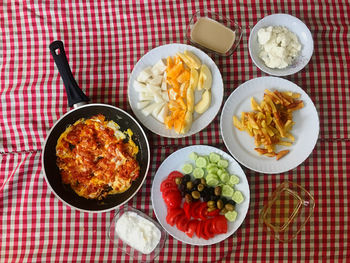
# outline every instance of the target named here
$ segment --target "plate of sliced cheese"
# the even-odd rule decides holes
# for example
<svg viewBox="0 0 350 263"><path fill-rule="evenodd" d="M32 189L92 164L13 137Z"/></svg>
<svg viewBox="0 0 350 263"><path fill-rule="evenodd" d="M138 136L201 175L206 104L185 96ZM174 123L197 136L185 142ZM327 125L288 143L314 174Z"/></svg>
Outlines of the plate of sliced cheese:
<svg viewBox="0 0 350 263"><path fill-rule="evenodd" d="M223 98L223 83L221 74L218 68L212 59L202 51L192 46L183 44L168 44L153 49L144 55L136 64L130 75L128 85L128 98L132 110L141 123L147 128L153 132L161 136L173 138L178 138L192 135L200 131L209 125L216 116L221 106Z"/></svg>

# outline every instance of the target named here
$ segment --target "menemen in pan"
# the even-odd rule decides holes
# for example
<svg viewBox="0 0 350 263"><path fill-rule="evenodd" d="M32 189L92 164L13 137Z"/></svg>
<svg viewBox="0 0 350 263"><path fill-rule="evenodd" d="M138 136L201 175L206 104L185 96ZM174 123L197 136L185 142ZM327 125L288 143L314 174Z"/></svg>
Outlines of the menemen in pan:
<svg viewBox="0 0 350 263"><path fill-rule="evenodd" d="M118 124L112 121L107 121L102 114L86 119L80 119L64 131L59 138L56 146L57 164L59 168L63 183L69 185L78 195L88 199L96 199L100 200L110 194L114 194L121 193L129 189L132 183L139 175L140 168L136 158L139 149L135 144L131 138L133 134L129 128L125 133L121 132Z"/></svg>

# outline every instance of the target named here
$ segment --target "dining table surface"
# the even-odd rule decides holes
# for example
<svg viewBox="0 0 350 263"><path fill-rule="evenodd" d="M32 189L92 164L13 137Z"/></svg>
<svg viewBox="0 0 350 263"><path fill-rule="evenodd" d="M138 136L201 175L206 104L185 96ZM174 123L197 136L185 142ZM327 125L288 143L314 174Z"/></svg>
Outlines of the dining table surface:
<svg viewBox="0 0 350 263"><path fill-rule="evenodd" d="M222 107L229 96L239 85L251 79L268 75L256 67L249 55L248 41L251 30L259 20L270 14L285 13L299 18L310 29L314 43L314 50L310 61L301 71L283 78L291 81L303 89L315 104L319 118L320 132L314 149L307 159L294 169L278 174L268 174L256 172L241 165L249 183L250 201L248 212L241 226L231 236L216 244L205 246L196 246L183 243L169 235L164 247L154 262L350 262L350 136L350 89L349 85L350 69L350 6L348 1L301 0L297 1L177 1L109 1L105 0L65 1L2 0L0 6L0 183L0 262L135 262L110 241L107 235L109 225L118 209L101 213L88 213L74 209L64 204L53 194L45 180L41 161L44 141L50 129L60 117L70 110L64 86L49 50L49 44L55 40L63 40L74 78L93 103L109 104L121 108L134 116L128 100L128 79L136 63L149 51L164 44L177 43L189 44L186 34L186 26L197 9L209 9L237 22L242 27L242 38L233 55L225 57L209 53L222 75L224 87L223 103L214 120L206 127L194 135L181 138L168 138L160 136L143 127L149 141L151 157L150 168L139 192L126 203L156 220L151 201L151 188L157 169L170 154L188 145L210 145L229 153L220 134L220 118ZM297 183L309 191L315 200L314 212L301 232L291 242L280 242L267 232L259 221L260 212L275 188L286 180Z"/></svg>

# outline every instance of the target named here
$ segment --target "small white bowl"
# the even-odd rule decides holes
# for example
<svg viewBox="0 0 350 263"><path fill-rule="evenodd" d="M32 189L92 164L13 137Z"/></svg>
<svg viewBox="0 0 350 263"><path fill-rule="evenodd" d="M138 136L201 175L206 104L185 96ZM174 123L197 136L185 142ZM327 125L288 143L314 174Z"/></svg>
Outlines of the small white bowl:
<svg viewBox="0 0 350 263"><path fill-rule="evenodd" d="M126 205L126 206L121 207L114 217L111 223L109 228L108 235L109 239L116 245L117 249L119 249L125 253L129 255L132 260L136 260L139 262L148 262L152 261L157 257L164 247L167 237L167 233L156 220L154 220L148 216L144 213L132 207ZM158 228L161 234L160 240L152 252L148 254L145 254L132 247L128 244L120 237L118 235L116 231L116 226L117 222L123 214L129 212L133 212L154 224L155 227Z"/></svg>
<svg viewBox="0 0 350 263"><path fill-rule="evenodd" d="M314 44L312 36L310 31L306 25L299 19L293 16L286 14L274 14L265 17L258 22L253 28L250 33L249 40L249 50L250 56L254 63L259 69L268 74L276 76L285 76L293 74L299 71L305 67L308 63L313 53L314 48ZM258 34L259 29L264 28L270 26L283 26L287 28L292 32L296 34L302 46L302 48L298 57L294 59L293 63L287 67L283 69L275 69L267 67L264 62L259 56L260 46L258 42Z"/></svg>

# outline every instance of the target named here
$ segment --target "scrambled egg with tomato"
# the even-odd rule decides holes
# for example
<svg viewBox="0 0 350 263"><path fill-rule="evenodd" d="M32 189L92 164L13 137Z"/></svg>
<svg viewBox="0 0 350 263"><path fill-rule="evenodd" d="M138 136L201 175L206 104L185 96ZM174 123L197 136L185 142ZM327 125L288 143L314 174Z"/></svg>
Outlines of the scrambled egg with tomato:
<svg viewBox="0 0 350 263"><path fill-rule="evenodd" d="M133 134L129 128L125 133L121 132L118 124L112 121L107 121L102 114L86 119L80 119L64 131L59 138L56 147L57 164L59 168L63 183L69 185L78 195L88 199L96 199L100 200L110 194L114 194L121 193L129 189L133 181L138 178L140 169L136 156L139 150L138 147L131 138Z"/></svg>

